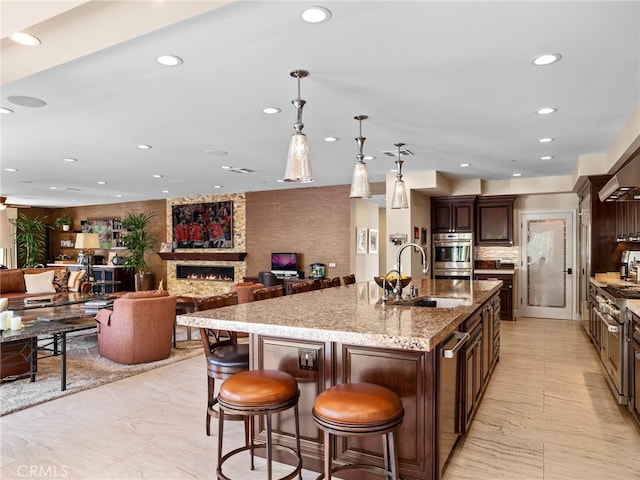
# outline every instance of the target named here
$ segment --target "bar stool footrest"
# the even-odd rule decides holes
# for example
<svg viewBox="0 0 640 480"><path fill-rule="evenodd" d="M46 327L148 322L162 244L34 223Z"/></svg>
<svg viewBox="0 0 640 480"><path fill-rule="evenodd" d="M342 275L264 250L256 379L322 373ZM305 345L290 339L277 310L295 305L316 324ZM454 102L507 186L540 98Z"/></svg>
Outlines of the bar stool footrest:
<svg viewBox="0 0 640 480"><path fill-rule="evenodd" d="M244 451L249 451L253 448L254 452L257 449L266 449L267 445L265 444L258 444L256 445L248 445L234 449L223 456L216 471L217 477L220 480L233 480L226 476L222 471L222 467L225 461L235 455ZM287 446L276 444L272 444L272 449L275 450L286 452L294 456L297 461L297 465L294 470L285 476L278 479L279 480L290 480L300 475L302 468L302 460L293 448ZM229 415L225 415L226 418Z"/></svg>

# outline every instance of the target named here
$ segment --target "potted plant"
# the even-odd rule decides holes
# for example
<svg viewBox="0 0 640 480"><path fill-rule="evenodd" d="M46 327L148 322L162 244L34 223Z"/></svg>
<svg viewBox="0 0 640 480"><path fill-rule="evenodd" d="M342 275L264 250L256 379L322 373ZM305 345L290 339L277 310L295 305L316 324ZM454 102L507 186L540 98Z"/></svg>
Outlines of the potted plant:
<svg viewBox="0 0 640 480"><path fill-rule="evenodd" d="M71 219L67 213L63 213L62 215L55 220L55 227L58 228L62 228L63 231L69 231L71 223Z"/></svg>
<svg viewBox="0 0 640 480"><path fill-rule="evenodd" d="M125 269L135 273L135 285L136 291L143 290L149 290L153 288L154 278L153 274L148 271L148 266L146 262L145 255L148 251L152 251L154 242L150 232L151 221L155 214L153 213L141 213L129 212L123 220L122 225L128 232L124 235L122 239L129 253L124 262Z"/></svg>
<svg viewBox="0 0 640 480"><path fill-rule="evenodd" d="M41 218L37 216L32 218L28 217L24 213L19 212L17 217L14 221L16 228L16 242L20 258L23 262L23 268L32 268L39 264L43 263L45 259L46 239L46 230L48 227Z"/></svg>

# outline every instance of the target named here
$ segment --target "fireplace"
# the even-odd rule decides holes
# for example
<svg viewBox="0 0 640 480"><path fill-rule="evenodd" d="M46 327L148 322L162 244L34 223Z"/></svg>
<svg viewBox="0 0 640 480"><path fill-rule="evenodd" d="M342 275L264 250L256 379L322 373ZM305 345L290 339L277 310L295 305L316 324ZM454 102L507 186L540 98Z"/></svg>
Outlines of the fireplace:
<svg viewBox="0 0 640 480"><path fill-rule="evenodd" d="M205 266L183 265L176 265L176 278L186 280L196 280L211 281L230 282L234 281L234 266Z"/></svg>

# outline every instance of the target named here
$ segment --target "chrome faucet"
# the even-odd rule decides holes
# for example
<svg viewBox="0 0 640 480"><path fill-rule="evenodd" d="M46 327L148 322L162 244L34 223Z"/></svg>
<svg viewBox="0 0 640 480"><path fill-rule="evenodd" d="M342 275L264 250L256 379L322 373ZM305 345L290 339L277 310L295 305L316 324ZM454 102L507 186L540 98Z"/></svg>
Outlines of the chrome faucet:
<svg viewBox="0 0 640 480"><path fill-rule="evenodd" d="M422 256L422 263L423 267L422 271L425 276L428 273L429 269L426 252L422 246L413 242L405 244L399 249L397 257L397 269L390 270L384 277L382 283L383 293L381 299L383 303L386 303L388 299L388 295L386 287L388 274L397 273L397 279L392 291L395 295L396 300L400 300L402 297L402 291L403 287L402 285L401 262L401 253L408 247L414 247L418 249ZM411 292L417 292L414 288Z"/></svg>
<svg viewBox="0 0 640 480"><path fill-rule="evenodd" d="M401 277L400 273L401 267L401 254L406 248L411 246L417 248L420 252L422 256L422 263L423 267L422 272L425 276L429 270L429 265L427 261L427 256L424 248L420 245L413 242L402 245L398 252L397 259L397 267L400 278Z"/></svg>

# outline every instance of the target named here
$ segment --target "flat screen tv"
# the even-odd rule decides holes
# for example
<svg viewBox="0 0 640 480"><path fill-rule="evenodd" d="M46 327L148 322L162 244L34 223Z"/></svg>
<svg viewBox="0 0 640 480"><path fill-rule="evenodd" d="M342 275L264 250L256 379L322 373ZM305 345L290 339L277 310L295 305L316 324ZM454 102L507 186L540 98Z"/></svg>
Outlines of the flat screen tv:
<svg viewBox="0 0 640 480"><path fill-rule="evenodd" d="M298 257L297 253L287 252L289 253L271 253L271 271L276 275L296 275L298 270Z"/></svg>

